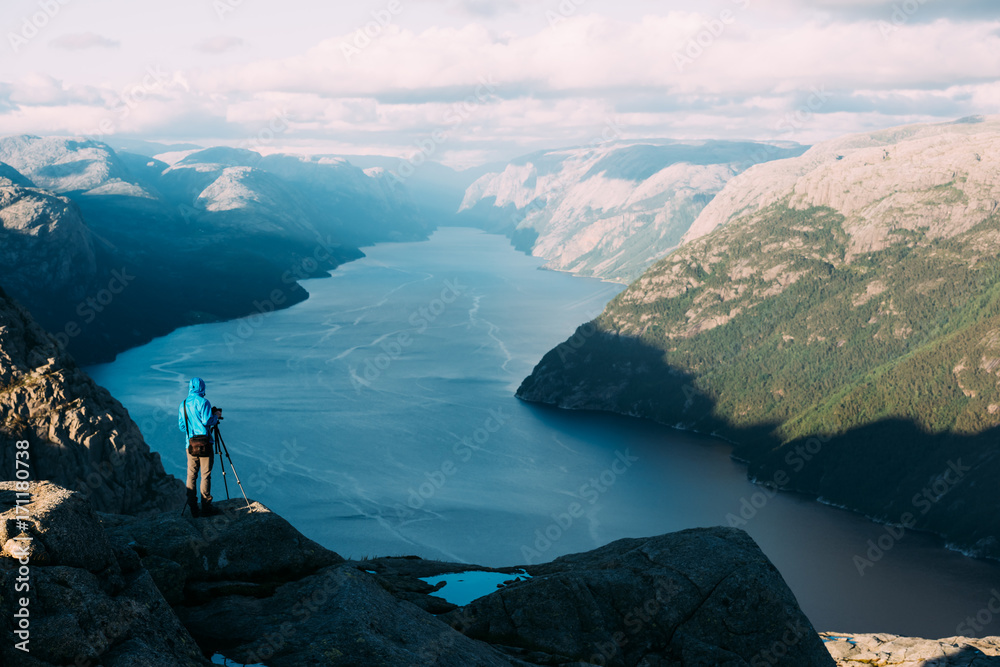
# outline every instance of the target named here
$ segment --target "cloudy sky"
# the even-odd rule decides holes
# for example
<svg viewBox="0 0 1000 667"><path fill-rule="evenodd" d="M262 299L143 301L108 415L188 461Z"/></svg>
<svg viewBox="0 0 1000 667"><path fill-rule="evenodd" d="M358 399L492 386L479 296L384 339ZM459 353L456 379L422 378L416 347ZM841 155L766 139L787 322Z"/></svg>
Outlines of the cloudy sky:
<svg viewBox="0 0 1000 667"><path fill-rule="evenodd" d="M422 149L452 166L469 166L546 148L585 144L609 137L732 138L789 140L810 143L848 133L903 124L998 113L1000 106L1000 3L996 0L527 0L174 0L158 3L129 0L3 0L0 54L0 133L71 134L107 139L113 135L206 145L247 145L266 151L408 155Z"/></svg>

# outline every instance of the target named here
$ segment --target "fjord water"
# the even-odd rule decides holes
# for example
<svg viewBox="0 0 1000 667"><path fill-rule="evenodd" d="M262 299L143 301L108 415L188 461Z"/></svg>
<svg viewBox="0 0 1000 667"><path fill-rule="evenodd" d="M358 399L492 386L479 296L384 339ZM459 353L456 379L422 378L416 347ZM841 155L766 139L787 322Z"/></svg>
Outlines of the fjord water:
<svg viewBox="0 0 1000 667"><path fill-rule="evenodd" d="M650 536L693 527L723 525L735 515L780 570L817 629L844 632L883 632L930 637L1000 634L1000 623L988 609L1000 580L1000 567L946 550L936 539L915 533L892 538L885 528L853 514L792 495L768 496L747 481L744 468L730 459L728 444L625 417L562 411L519 403L513 392L543 354L572 334L576 326L597 314L622 287L539 269L541 262L513 250L504 238L466 229L444 228L424 243L384 244L366 250L368 257L337 269L330 279L307 281L310 299L289 309L232 322L189 327L121 355L114 363L87 369L125 405L170 473L184 477L184 443L175 418L190 376L205 377L211 402L224 408L223 435L246 492L285 517L309 537L347 557L409 554L492 566L531 564L594 548L620 538ZM212 490L217 499L226 496L218 463ZM227 467L230 496L240 496L231 470ZM978 614L980 631L962 623ZM860 571L856 556L872 562Z"/></svg>

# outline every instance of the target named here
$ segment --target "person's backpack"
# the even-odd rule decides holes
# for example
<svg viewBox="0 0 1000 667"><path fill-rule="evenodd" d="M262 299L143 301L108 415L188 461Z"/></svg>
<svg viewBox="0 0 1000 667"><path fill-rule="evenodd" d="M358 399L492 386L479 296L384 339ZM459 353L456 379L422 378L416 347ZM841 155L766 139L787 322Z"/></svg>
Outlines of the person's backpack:
<svg viewBox="0 0 1000 667"><path fill-rule="evenodd" d="M187 401L185 400L183 405L186 435L188 435L188 451L191 456L198 457L207 457L212 455L212 443L211 438L207 435L200 435L190 436L190 431L187 408Z"/></svg>

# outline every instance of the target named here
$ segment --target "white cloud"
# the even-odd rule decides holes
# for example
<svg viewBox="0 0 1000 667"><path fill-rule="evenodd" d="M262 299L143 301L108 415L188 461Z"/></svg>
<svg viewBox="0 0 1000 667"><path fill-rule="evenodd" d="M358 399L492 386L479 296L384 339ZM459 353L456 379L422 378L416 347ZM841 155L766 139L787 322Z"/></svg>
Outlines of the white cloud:
<svg viewBox="0 0 1000 667"><path fill-rule="evenodd" d="M122 45L120 41L107 38L92 32L85 32L83 33L74 33L61 35L50 42L50 46L60 49L75 51L99 48L118 48Z"/></svg>
<svg viewBox="0 0 1000 667"><path fill-rule="evenodd" d="M560 3L519 0L492 5L468 0L412 0L418 3L359 41L355 19L324 39L279 51L238 28L253 15L249 4L227 22L224 36L215 23L191 39L200 53L225 54L171 72L170 84L158 86L115 125L115 132L168 134L197 141L237 141L260 130L279 112L291 120L279 140L297 148L352 147L357 153L378 149L405 155L434 130L448 132L440 151L455 160L494 159L553 145L588 143L613 121L624 137L737 138L816 140L844 133L922 120L943 120L976 113L992 113L1000 100L1000 20L982 20L981 1L957 2L955 18L944 18L928 4L894 22L893 3L880 0L753 0L749 5L731 0L710 0L696 9L652 12L650 4L623 0L620 13L586 1L551 28L544 14ZM75 76L72 84L47 74L16 82L0 80L0 133L18 131L35 118L34 133L87 125L121 106L122 93L98 72ZM43 116L26 112L36 106L50 107Z"/></svg>
<svg viewBox="0 0 1000 667"><path fill-rule="evenodd" d="M242 38L233 36L221 35L217 35L199 42L195 48L200 52L212 54L219 54L235 50L245 46L247 42Z"/></svg>

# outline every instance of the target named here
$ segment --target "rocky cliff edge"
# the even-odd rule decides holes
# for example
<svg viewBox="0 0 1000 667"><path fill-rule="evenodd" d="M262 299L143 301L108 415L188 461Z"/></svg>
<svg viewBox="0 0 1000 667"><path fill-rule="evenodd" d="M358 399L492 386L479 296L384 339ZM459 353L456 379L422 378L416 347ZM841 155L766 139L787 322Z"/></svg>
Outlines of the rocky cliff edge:
<svg viewBox="0 0 1000 667"><path fill-rule="evenodd" d="M774 665L801 667L835 664L776 569L743 531L723 528L691 530L655 538L623 540L591 552L528 568L531 579L509 582L494 593L460 608L432 595L436 590L419 577L479 568L403 557L351 563L308 539L261 504L240 499L220 503L221 515L193 520L174 511L147 517L100 514L79 494L46 482L31 485L31 503L18 508L14 482L0 483L0 605L4 636L12 637L21 601L12 595L26 553L30 589L18 594L30 598L30 653L19 652L9 641L0 646L0 662L27 667L98 664L104 667L209 665L207 656L220 655L236 662L281 667L308 665L581 666Z"/></svg>
<svg viewBox="0 0 1000 667"><path fill-rule="evenodd" d="M0 468L10 480L16 475L16 441L28 441L29 455L21 464L31 480L45 479L78 491L100 511L130 514L179 508L184 499L183 484L165 472L158 454L150 451L139 429L123 406L86 374L31 317L27 311L0 289Z"/></svg>

